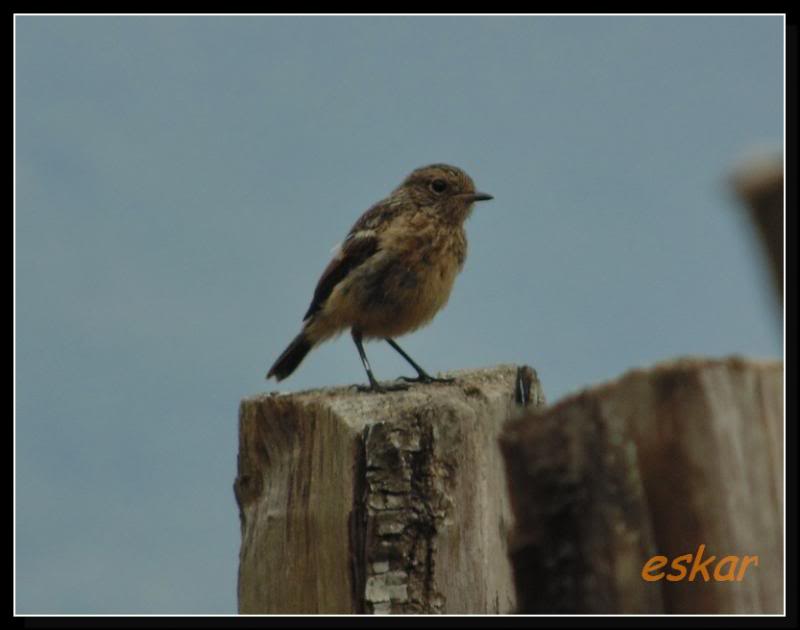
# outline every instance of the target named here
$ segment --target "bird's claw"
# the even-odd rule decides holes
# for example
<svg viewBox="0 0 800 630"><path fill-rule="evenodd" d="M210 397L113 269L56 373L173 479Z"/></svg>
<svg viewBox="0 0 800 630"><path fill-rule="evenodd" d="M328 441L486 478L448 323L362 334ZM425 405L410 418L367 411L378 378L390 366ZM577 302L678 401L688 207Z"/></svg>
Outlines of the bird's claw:
<svg viewBox="0 0 800 630"><path fill-rule="evenodd" d="M438 383L452 383L456 380L453 378L445 378L433 377L427 374L421 374L416 377L408 377L402 376L398 378L409 383L419 383L423 384Z"/></svg>
<svg viewBox="0 0 800 630"><path fill-rule="evenodd" d="M369 385L354 385L357 391L365 393L385 393L395 391L405 391L409 389L409 385L402 383L395 383L380 385L377 382Z"/></svg>

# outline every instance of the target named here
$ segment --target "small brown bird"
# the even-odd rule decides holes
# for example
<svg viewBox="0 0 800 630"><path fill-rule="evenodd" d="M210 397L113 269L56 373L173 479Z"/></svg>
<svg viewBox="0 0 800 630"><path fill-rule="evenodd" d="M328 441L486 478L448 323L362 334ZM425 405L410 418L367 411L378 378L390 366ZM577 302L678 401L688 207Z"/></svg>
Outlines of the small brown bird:
<svg viewBox="0 0 800 630"><path fill-rule="evenodd" d="M362 339L383 338L417 371L418 377L403 380L428 383L448 380L431 377L392 338L411 332L428 323L447 302L456 276L462 269L467 251L466 235L463 225L472 210L474 202L493 199L491 195L476 191L472 179L460 169L444 164L435 164L415 170L385 199L372 206L355 223L319 280L310 305L304 317L302 329L271 367L267 375L279 381L289 376L313 347L349 328L370 382L369 390L406 389L407 385L380 386L374 376L362 345Z"/></svg>

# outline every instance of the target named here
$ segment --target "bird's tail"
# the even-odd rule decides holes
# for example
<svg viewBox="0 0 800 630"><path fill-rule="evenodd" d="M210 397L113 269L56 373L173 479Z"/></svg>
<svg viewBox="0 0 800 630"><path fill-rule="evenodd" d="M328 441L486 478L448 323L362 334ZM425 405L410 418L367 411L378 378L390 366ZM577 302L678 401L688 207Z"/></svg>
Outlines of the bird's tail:
<svg viewBox="0 0 800 630"><path fill-rule="evenodd" d="M293 373L314 345L303 330L292 341L275 362L268 372L266 378L275 377L277 381L281 381Z"/></svg>

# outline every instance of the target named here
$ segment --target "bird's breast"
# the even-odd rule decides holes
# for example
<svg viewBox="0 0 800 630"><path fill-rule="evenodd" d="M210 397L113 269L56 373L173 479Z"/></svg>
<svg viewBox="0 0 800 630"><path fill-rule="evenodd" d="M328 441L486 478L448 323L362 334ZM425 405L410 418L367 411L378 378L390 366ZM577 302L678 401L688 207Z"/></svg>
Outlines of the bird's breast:
<svg viewBox="0 0 800 630"><path fill-rule="evenodd" d="M374 268L364 284L366 288L362 295L360 326L366 336L393 337L410 332L429 322L448 301L456 277L463 265L466 254L466 240L462 231L422 230L398 238L387 247L382 260L376 259Z"/></svg>

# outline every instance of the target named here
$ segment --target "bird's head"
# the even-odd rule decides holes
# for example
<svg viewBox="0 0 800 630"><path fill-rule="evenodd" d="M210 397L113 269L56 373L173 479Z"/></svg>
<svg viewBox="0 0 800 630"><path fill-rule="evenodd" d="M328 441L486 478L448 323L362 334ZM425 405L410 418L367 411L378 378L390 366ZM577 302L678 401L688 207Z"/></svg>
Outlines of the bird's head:
<svg viewBox="0 0 800 630"><path fill-rule="evenodd" d="M399 195L410 200L422 208L455 223L461 223L468 217L475 202L494 199L491 195L476 190L473 180L462 170L456 167L444 164L434 164L414 170L394 192L392 196Z"/></svg>

